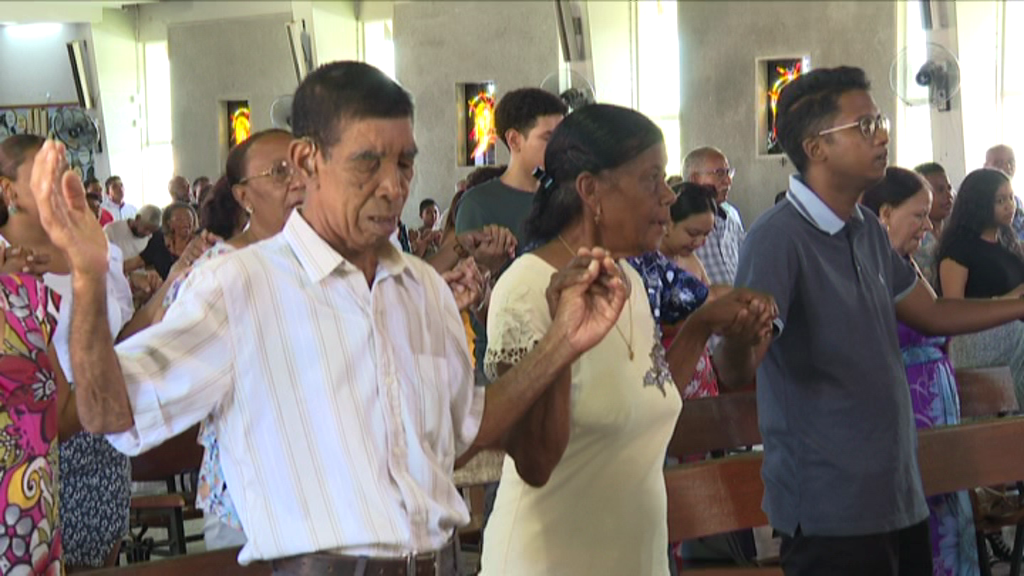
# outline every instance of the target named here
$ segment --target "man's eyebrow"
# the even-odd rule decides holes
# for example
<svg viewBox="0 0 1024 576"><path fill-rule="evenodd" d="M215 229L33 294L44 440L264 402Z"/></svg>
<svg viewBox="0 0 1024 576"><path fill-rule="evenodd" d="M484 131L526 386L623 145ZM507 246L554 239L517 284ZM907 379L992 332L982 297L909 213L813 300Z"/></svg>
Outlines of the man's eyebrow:
<svg viewBox="0 0 1024 576"><path fill-rule="evenodd" d="M374 150L368 149L355 152L348 158L353 161L373 161L378 160L384 157L384 153Z"/></svg>

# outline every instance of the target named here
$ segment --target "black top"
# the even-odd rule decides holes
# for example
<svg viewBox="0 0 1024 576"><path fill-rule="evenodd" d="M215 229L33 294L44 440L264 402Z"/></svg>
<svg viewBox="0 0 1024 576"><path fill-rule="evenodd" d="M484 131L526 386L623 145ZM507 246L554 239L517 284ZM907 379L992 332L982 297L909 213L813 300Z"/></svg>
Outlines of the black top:
<svg viewBox="0 0 1024 576"><path fill-rule="evenodd" d="M155 231L152 236L145 249L139 254L146 265L151 266L157 271L161 278L166 279L172 266L178 258L172 254L167 247L164 236L161 231Z"/></svg>
<svg viewBox="0 0 1024 576"><path fill-rule="evenodd" d="M986 241L979 237L955 239L939 257L941 259L949 258L968 269L968 276L964 296L968 298L990 298L1004 295L1024 282L1024 261L1008 249L1000 244Z"/></svg>

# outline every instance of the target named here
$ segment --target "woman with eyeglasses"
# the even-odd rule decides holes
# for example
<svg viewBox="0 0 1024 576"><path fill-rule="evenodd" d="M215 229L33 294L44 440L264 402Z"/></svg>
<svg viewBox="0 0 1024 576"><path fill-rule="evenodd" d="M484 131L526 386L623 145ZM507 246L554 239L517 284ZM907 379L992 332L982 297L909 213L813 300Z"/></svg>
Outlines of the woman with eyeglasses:
<svg viewBox="0 0 1024 576"><path fill-rule="evenodd" d="M945 351L949 340L943 336L927 336L900 322L897 327L902 356L906 371L916 427L922 429L960 424L960 403L952 365ZM927 233L933 229L929 216L933 197L929 183L912 171L896 167L888 167L884 179L864 192L861 203L877 215L887 232L893 249L916 268L913 258ZM962 492L928 497L933 576L974 576L979 574L977 547L972 509L968 493ZM927 281L919 267L920 281Z"/></svg>
<svg viewBox="0 0 1024 576"><path fill-rule="evenodd" d="M132 327L136 331L160 321L166 313L174 314L173 304L182 290L188 290L185 281L191 270L221 256L274 236L281 231L292 211L305 201L305 187L289 161L289 147L293 139L289 132L277 128L256 133L229 151L225 174L215 185L201 210L205 218L202 240L212 245L170 282L161 301L152 305L160 309L152 312L150 325ZM205 512L204 537L207 549L211 550L243 545L247 541L224 480L219 460L219 447L214 431L203 424L200 434L200 441L205 450L198 483L196 505ZM229 236L228 240L222 242L220 235Z"/></svg>
<svg viewBox="0 0 1024 576"><path fill-rule="evenodd" d="M662 348L642 278L624 259L657 250L664 236L674 195L665 182L666 151L662 131L641 113L617 106L593 104L570 113L554 131L545 151L545 169L526 228L527 242L540 247L516 259L498 281L491 299L487 322L486 373L493 379L510 369L533 347L552 321L545 291L552 273L566 266L584 247L603 246L618 260L628 297L614 330L562 374L508 435L503 446L507 454L494 508L485 532L481 576L536 576L569 574L655 576L669 575L666 498L663 471L666 452L681 409L680 383L688 383L711 332L735 331L748 343L770 336L775 309L772 299L739 289L691 313L671 349ZM736 367L736 374L753 367Z"/></svg>
<svg viewBox="0 0 1024 576"><path fill-rule="evenodd" d="M1024 252L1010 226L1016 210L1009 177L998 169L979 169L970 173L962 183L937 251L938 273L942 295L947 298L1017 298L1024 294ZM950 357L957 368L974 368L1009 366L1014 379L1016 395L1020 405L1024 407L1024 322L1012 322L996 328L953 338L950 344Z"/></svg>

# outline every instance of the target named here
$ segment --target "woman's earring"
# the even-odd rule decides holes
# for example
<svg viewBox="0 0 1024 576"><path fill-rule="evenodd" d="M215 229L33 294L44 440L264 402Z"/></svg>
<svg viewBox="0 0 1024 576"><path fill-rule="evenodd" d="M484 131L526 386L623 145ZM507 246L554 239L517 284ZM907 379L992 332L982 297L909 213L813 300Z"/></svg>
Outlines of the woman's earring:
<svg viewBox="0 0 1024 576"><path fill-rule="evenodd" d="M244 210L250 215L252 215L253 211L253 210L252 206L248 205L244 207Z"/></svg>
<svg viewBox="0 0 1024 576"><path fill-rule="evenodd" d="M600 225L600 223L602 215L602 210L600 205L598 205L596 213L594 219L596 225Z"/></svg>
<svg viewBox="0 0 1024 576"><path fill-rule="evenodd" d="M8 214L12 215L20 213L20 209L16 203L16 199L13 195L8 203L7 208Z"/></svg>

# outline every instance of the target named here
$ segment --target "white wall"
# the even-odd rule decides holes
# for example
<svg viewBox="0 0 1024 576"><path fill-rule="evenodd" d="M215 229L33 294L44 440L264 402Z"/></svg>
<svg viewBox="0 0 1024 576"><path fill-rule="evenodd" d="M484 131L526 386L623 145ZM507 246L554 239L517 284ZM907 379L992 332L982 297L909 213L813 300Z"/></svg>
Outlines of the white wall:
<svg viewBox="0 0 1024 576"><path fill-rule="evenodd" d="M636 96L636 74L635 65L636 47L635 40L636 26L635 11L631 2L619 1L602 1L600 2L589 2L587 6L590 29L595 91L600 102L635 108L638 104Z"/></svg>
<svg viewBox="0 0 1024 576"><path fill-rule="evenodd" d="M179 1L144 4L139 6L139 29L140 41L144 42L163 41L167 39L167 31L169 26L181 24L209 22L270 15L291 14L293 2L277 0L249 2L209 0L184 0Z"/></svg>
<svg viewBox="0 0 1024 576"><path fill-rule="evenodd" d="M293 93L297 86L285 25L292 19L289 11L283 14L169 25L168 36L171 74L174 162L176 172L190 180L202 174L215 179L222 172L227 153L227 135L224 102L231 100L248 100L252 111L252 131L270 128L270 108L275 98Z"/></svg>
<svg viewBox="0 0 1024 576"><path fill-rule="evenodd" d="M32 0L34 1L2 2L2 20L6 22L16 22L20 23L41 22L89 23L102 21L102 12L105 4L112 4L112 2L102 2L82 0L77 0L70 2L66 0L62 1Z"/></svg>
<svg viewBox="0 0 1024 576"><path fill-rule="evenodd" d="M345 60L355 60L359 58L358 33L359 23L356 16L356 5L352 2L312 2L312 32L316 58L316 63L323 64L334 61Z"/></svg>
<svg viewBox="0 0 1024 576"><path fill-rule="evenodd" d="M101 180L112 174L120 176L125 186L126 201L138 206L144 203L142 161L142 131L143 123L138 46L136 42L136 11L132 8L124 10L104 9L102 21L91 25L91 35L95 70L98 77L97 104L102 113L105 152L109 165L102 170L98 168L97 175Z"/></svg>
<svg viewBox="0 0 1024 576"><path fill-rule="evenodd" d="M896 52L896 3L890 0L865 2L838 1L820 2L791 1L735 2L688 1L678 3L681 80L681 129L686 151L703 145L715 145L724 151L737 171L730 199L739 209L747 226L773 203L774 194L785 188L793 167L781 157L757 158L755 74L755 59L810 54L812 69L848 65L864 68L873 84L873 96L882 111L895 120L896 98L888 86L889 66ZM890 149L894 151L897 134L894 127Z"/></svg>
<svg viewBox="0 0 1024 576"><path fill-rule="evenodd" d="M517 88L539 85L546 76L559 68L558 43L553 6L550 2L518 1L480 3L474 2L449 1L396 3L394 7L394 35L397 78L416 99L416 136L420 151L417 161L417 176L403 216L407 222L417 221L416 208L421 199L431 197L446 207L454 194L457 181L473 169L457 166L457 114L456 83L495 81L498 96ZM508 155L503 144L497 143L497 163L507 163Z"/></svg>
<svg viewBox="0 0 1024 576"><path fill-rule="evenodd" d="M0 106L7 107L31 105L45 105L78 103L66 43L75 40L89 40L89 25L79 24L45 24L45 28L38 25L0 27Z"/></svg>
<svg viewBox="0 0 1024 576"><path fill-rule="evenodd" d="M958 57L961 64L961 83L960 102L962 113L964 162L963 175L983 166L987 149L999 143L999 130L997 125L1000 120L997 64L1001 58L999 39L1000 34L997 3L992 1L958 1L955 6ZM1007 30L1007 34L1021 34L1019 30ZM951 177L958 175L954 168ZM1018 132L1024 127L1017 127Z"/></svg>

